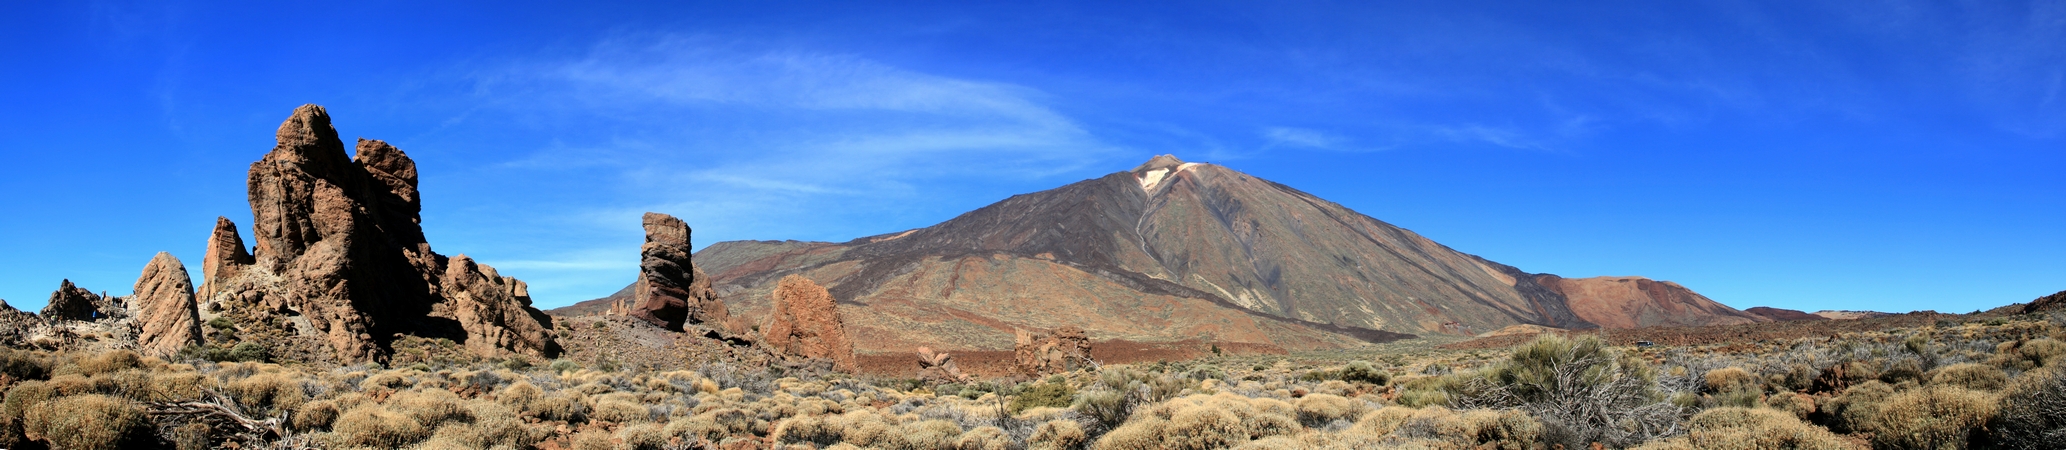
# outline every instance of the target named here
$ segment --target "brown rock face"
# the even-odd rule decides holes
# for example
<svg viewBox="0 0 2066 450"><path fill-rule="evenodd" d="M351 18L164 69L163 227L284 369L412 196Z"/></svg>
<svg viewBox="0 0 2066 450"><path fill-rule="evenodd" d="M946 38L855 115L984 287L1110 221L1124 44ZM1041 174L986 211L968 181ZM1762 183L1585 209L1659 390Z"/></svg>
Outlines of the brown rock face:
<svg viewBox="0 0 2066 450"><path fill-rule="evenodd" d="M1772 321L1767 318L1743 312L1716 302L1675 283L1656 281L1640 277L1600 277L1573 279L1544 274L1534 275L1534 282L1566 297L1571 310L1584 320L1607 328L1634 328L1664 325L1694 326L1736 324Z"/></svg>
<svg viewBox="0 0 2066 450"><path fill-rule="evenodd" d="M763 343L784 355L832 360L836 370L851 372L857 369L853 346L846 333L834 300L827 290L808 279L797 275L789 275L781 280L773 292L774 310L768 325L764 327L765 338Z"/></svg>
<svg viewBox="0 0 2066 450"><path fill-rule="evenodd" d="M1020 374L1027 376L1038 376L1068 372L1091 364L1091 343L1082 328L1073 326L1063 326L1051 331L1037 330L1018 330L1015 334L1015 365Z"/></svg>
<svg viewBox="0 0 2066 450"><path fill-rule="evenodd" d="M203 292L209 302L260 311L288 311L306 321L296 332L322 340L340 361L383 360L390 341L400 334L451 339L482 353L512 352L550 357L558 348L547 332L551 320L533 308L522 283L464 257L451 260L432 251L419 226L420 199L415 164L404 152L382 141L360 139L356 147L356 159L348 158L326 111L318 105L303 105L276 132L277 146L249 169L248 193L253 212L254 255L245 255L234 224L219 218L204 264L209 272Z"/></svg>
<svg viewBox="0 0 2066 450"><path fill-rule="evenodd" d="M210 298L215 287L240 275L240 268L252 265L256 262L248 251L233 222L224 217L218 217L217 223L209 239L203 261L204 281L198 293L200 298Z"/></svg>
<svg viewBox="0 0 2066 450"><path fill-rule="evenodd" d="M61 281L61 286L53 292L45 308L41 310L40 317L51 320L94 320L124 315L123 309L116 305L112 299L108 299L82 288L77 287L67 279Z"/></svg>
<svg viewBox="0 0 2066 450"><path fill-rule="evenodd" d="M680 219L665 214L649 212L642 217L646 238L641 248L641 268L639 277L633 287L633 295L624 313L673 331L683 331L684 324L704 324L721 330L730 317L725 305L711 287L709 278L691 260L690 228Z"/></svg>
<svg viewBox="0 0 2066 450"><path fill-rule="evenodd" d="M200 342L201 335L199 313L195 298L194 286L183 264L169 253L159 252L144 268L134 287L134 292L129 302L137 308L136 320L138 345L140 352L146 355L163 357L175 354L182 348Z"/></svg>

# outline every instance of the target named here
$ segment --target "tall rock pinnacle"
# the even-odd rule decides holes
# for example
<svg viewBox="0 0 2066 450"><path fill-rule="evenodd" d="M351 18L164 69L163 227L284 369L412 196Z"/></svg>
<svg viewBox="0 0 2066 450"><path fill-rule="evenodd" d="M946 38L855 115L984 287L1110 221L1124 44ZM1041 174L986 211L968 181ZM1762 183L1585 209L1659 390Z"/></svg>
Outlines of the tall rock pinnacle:
<svg viewBox="0 0 2066 450"><path fill-rule="evenodd" d="M139 333L137 337L139 349L145 355L163 357L171 356L187 346L199 342L201 336L200 323L193 284L183 264L169 253L159 252L144 268L134 287L134 294L129 302L137 309L136 316Z"/></svg>
<svg viewBox="0 0 2066 450"><path fill-rule="evenodd" d="M665 214L649 212L642 217L646 238L641 248L641 269L627 313L670 330L682 331L685 324L704 324L721 329L730 316L726 307L711 287L709 279L691 260L690 228L680 219Z"/></svg>

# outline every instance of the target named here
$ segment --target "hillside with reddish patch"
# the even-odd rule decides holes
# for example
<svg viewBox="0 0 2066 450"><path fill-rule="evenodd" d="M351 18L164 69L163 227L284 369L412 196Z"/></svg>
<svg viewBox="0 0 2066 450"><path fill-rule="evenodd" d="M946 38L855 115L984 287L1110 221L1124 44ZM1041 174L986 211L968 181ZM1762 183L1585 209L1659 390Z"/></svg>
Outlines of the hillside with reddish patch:
<svg viewBox="0 0 2066 450"><path fill-rule="evenodd" d="M1802 321L1831 320L1829 318L1797 310L1767 307L1760 307L1747 308L1744 312L1767 318L1776 321Z"/></svg>

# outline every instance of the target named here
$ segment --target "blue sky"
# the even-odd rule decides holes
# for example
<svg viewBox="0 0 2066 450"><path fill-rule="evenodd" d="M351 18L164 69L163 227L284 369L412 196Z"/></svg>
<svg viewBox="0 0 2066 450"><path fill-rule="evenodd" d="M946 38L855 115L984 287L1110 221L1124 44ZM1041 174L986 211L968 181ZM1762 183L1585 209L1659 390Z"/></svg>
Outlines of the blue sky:
<svg viewBox="0 0 2066 450"><path fill-rule="evenodd" d="M1157 153L1216 163L1296 187L1493 261L1570 277L1631 274L1679 282L1733 307L1970 311L2066 290L2066 3L1845 1L1633 2L1438 2L1434 5L1291 2L1144 4L661 2L642 4L347 2L355 5L186 2L6 2L0 17L0 298L21 309L39 309L61 278L122 296L154 253L168 250L196 269L216 215L250 228L244 171L271 147L273 130L297 104L326 105L343 137L384 138L420 163L426 231L436 251L469 255L529 282L539 306L554 307L615 292L635 276L642 211L671 212L694 226L695 245L738 239L842 240L929 225L1006 197L1127 169Z"/></svg>

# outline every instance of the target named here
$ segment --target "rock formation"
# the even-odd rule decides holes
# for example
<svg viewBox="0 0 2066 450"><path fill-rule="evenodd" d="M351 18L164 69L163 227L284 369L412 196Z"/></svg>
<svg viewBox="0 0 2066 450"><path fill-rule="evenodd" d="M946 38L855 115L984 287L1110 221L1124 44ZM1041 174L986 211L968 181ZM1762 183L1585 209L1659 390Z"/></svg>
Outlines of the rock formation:
<svg viewBox="0 0 2066 450"><path fill-rule="evenodd" d="M708 277L691 260L690 228L682 221L670 215L648 212L642 218L646 237L641 249L640 275L634 284L632 297L627 303L617 308L619 313L630 315L673 331L684 331L684 324L704 324L713 328L723 329L730 317L725 305L712 289Z"/></svg>
<svg viewBox="0 0 2066 450"><path fill-rule="evenodd" d="M66 279L61 281L61 286L52 293L46 306L38 315L47 320L69 320L86 321L125 316L127 312L113 300L76 286Z"/></svg>
<svg viewBox="0 0 2066 450"><path fill-rule="evenodd" d="M918 378L931 383L964 383L970 381L974 378L961 372L950 354L943 352L936 352L928 347L919 347L916 351L919 365Z"/></svg>
<svg viewBox="0 0 2066 450"><path fill-rule="evenodd" d="M1053 330L1016 330L1014 352L1016 369L1020 375L1033 377L1066 372L1092 365L1090 342L1083 329L1073 326L1064 326Z"/></svg>
<svg viewBox="0 0 2066 450"><path fill-rule="evenodd" d="M341 361L383 360L390 342L400 334L451 339L482 353L510 352L547 357L558 351L549 333L551 320L533 308L522 283L464 257L449 259L432 251L420 228L420 202L415 164L404 152L382 141L360 139L354 156L348 158L324 108L307 104L296 110L276 131L277 146L250 167L247 194L252 208L255 251L247 255L233 223L219 218L204 261L207 279L203 292L210 307L281 312L293 317L297 333L320 340Z"/></svg>
<svg viewBox="0 0 2066 450"><path fill-rule="evenodd" d="M772 294L774 310L767 325L763 327L763 343L781 354L795 357L828 359L833 361L835 370L854 372L857 368L852 344L846 334L843 322L834 300L828 291L809 279L798 275L790 275L782 278Z"/></svg>
<svg viewBox="0 0 2066 450"><path fill-rule="evenodd" d="M127 302L137 308L134 325L138 328L138 350L145 355L164 357L173 355L188 346L199 342L201 335L199 313L195 298L194 286L183 264L169 253L159 252L144 268L134 287L134 293Z"/></svg>

